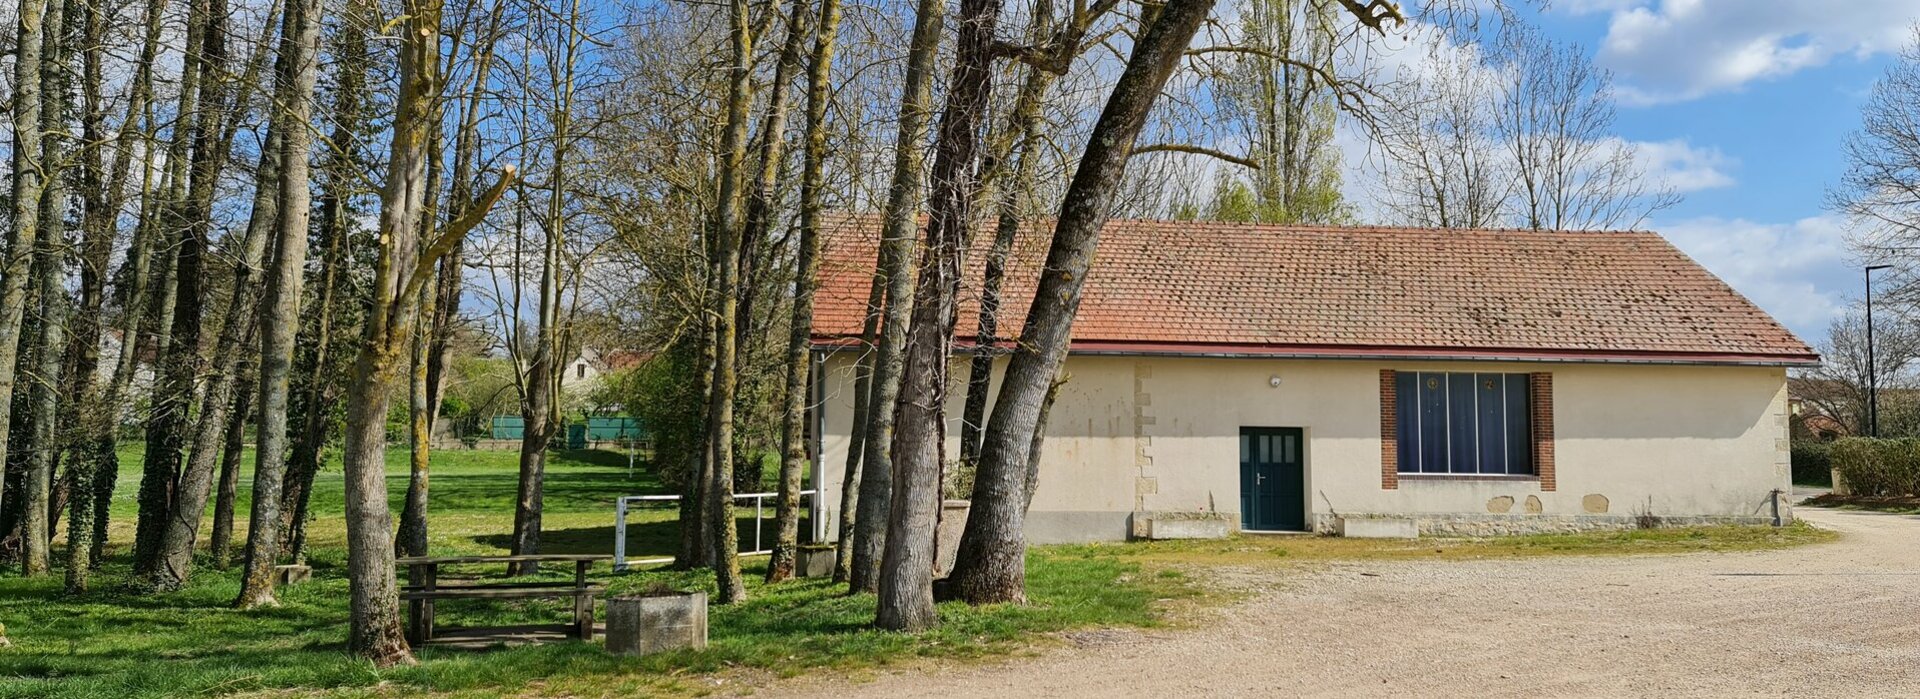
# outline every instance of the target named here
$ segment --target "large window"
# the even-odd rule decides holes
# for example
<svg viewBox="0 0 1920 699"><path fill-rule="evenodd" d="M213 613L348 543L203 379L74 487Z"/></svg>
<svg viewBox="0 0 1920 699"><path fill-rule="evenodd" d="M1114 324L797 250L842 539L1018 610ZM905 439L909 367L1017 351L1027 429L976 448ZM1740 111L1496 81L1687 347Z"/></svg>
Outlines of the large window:
<svg viewBox="0 0 1920 699"><path fill-rule="evenodd" d="M1506 475L1534 473L1529 403L1529 378L1527 374L1424 372L1399 372L1395 375L1398 472L1412 474Z"/></svg>

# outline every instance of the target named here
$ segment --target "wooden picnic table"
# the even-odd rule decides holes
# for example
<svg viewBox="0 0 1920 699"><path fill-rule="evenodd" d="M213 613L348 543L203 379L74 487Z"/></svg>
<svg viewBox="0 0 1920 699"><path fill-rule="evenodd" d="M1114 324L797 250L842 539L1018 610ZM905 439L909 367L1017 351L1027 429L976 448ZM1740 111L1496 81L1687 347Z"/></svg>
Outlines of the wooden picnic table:
<svg viewBox="0 0 1920 699"><path fill-rule="evenodd" d="M396 560L396 565L408 568L408 582L400 596L409 602L407 635L410 643L418 645L432 641L435 635L435 600L444 599L572 598L574 604L574 620L567 630L569 636L584 640L593 639L595 598L604 590L604 585L588 582L587 572L595 562L611 560L611 555L573 554L534 554L528 555L431 556L405 557ZM490 564L528 563L572 563L576 566L572 585L543 582L458 582L443 584L439 582L439 567L445 565Z"/></svg>

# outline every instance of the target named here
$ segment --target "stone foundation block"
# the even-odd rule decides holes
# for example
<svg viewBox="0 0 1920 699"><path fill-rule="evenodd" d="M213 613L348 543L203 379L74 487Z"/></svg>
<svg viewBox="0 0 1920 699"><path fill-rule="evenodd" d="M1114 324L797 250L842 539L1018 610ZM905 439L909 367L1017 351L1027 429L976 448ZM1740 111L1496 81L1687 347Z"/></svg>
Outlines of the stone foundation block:
<svg viewBox="0 0 1920 699"><path fill-rule="evenodd" d="M703 591L679 594L647 596L621 596L607 599L606 646L609 652L622 655L638 656L685 648L704 649L708 644L707 596Z"/></svg>

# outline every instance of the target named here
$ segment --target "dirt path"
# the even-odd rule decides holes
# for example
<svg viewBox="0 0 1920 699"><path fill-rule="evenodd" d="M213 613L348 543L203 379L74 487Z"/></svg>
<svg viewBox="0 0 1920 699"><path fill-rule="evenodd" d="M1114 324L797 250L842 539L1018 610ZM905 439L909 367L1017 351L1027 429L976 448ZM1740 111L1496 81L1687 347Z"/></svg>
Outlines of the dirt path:
<svg viewBox="0 0 1920 699"><path fill-rule="evenodd" d="M1838 542L1775 552L1463 562L1342 564L1269 587L1202 630L1161 632L1105 631L1068 636L1073 645L1028 660L881 675L871 681L808 679L761 689L755 696L913 697L1016 696L1026 697L1305 696L1722 696L1727 695L1920 696L1920 517L1802 509L1802 517L1843 534Z"/></svg>

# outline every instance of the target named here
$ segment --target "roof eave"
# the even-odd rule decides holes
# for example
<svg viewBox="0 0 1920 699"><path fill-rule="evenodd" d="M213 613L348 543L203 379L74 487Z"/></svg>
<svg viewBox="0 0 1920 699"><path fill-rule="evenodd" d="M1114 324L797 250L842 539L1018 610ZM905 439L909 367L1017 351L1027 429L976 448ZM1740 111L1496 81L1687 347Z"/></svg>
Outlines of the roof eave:
<svg viewBox="0 0 1920 699"><path fill-rule="evenodd" d="M1141 342L1098 340L1078 340L1070 345L1070 354L1093 356L1154 356L1232 358L1517 362L1803 367L1820 366L1821 360L1817 354L1716 353L1573 349L1459 348L1218 343ZM858 336L814 336L812 346L821 351L851 349L864 344ZM956 350L971 353L977 345L969 338L956 338ZM1011 348L1003 342L1001 349Z"/></svg>

